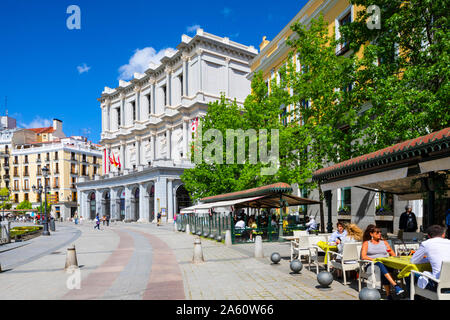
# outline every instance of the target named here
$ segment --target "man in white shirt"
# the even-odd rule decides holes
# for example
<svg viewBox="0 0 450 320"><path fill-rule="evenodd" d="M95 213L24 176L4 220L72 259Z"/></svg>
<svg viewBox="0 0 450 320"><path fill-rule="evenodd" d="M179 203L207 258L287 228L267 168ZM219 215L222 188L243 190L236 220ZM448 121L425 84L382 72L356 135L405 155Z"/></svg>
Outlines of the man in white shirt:
<svg viewBox="0 0 450 320"><path fill-rule="evenodd" d="M344 228L344 227L343 223L339 222L337 222L337 230L333 232L329 238L329 242L336 242L336 244L338 244L347 236L347 232Z"/></svg>
<svg viewBox="0 0 450 320"><path fill-rule="evenodd" d="M442 262L445 261L450 261L450 240L445 238L446 228L439 225L432 225L427 230L427 234L429 235L429 239L421 243L419 249L414 254L411 259L411 263L418 264L429 262L432 268L432 276L437 279L439 279L441 270ZM428 278L420 276L417 282L419 287L436 291L438 285L433 281L428 282Z"/></svg>
<svg viewBox="0 0 450 320"><path fill-rule="evenodd" d="M240 220L235 224L235 228L241 228L241 229L245 228L245 223L242 219L241 217Z"/></svg>
<svg viewBox="0 0 450 320"><path fill-rule="evenodd" d="M306 224L307 230L309 232L313 230L316 230L317 228L317 222L316 224L315 220L313 216L309 216L311 217L308 217L308 220Z"/></svg>

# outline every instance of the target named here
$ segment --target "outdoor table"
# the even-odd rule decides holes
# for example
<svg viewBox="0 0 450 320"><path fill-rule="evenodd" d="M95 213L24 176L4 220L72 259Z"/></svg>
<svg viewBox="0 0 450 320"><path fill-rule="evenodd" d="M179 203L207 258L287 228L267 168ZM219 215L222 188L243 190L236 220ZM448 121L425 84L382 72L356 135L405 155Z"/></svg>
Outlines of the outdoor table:
<svg viewBox="0 0 450 320"><path fill-rule="evenodd" d="M404 278L409 276L411 271L413 270L421 272L426 271L432 271L431 265L430 263L416 264L412 264L410 261L412 256L389 256L391 257L378 258L374 259L374 262L379 262L383 263L387 267L389 267L397 270L401 270L397 276L399 279Z"/></svg>
<svg viewBox="0 0 450 320"><path fill-rule="evenodd" d="M281 237L281 238L287 241L291 241L299 239L299 237L291 236L285 236Z"/></svg>
<svg viewBox="0 0 450 320"><path fill-rule="evenodd" d="M338 250L337 245L322 241L319 241L317 244L318 247L325 251L324 264L327 265L327 254L329 250L337 252Z"/></svg>

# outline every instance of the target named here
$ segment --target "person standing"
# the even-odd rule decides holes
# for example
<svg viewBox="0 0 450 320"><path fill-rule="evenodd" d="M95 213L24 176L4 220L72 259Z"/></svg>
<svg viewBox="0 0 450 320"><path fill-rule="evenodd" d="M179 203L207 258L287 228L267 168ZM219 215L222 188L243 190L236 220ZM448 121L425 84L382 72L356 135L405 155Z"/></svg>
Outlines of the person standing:
<svg viewBox="0 0 450 320"><path fill-rule="evenodd" d="M99 231L100 229L100 218L98 214L97 214L95 219L96 225L95 224L94 229L97 228Z"/></svg>
<svg viewBox="0 0 450 320"><path fill-rule="evenodd" d="M106 220L107 226L109 226L110 218L110 216L108 215L106 215Z"/></svg>
<svg viewBox="0 0 450 320"><path fill-rule="evenodd" d="M417 222L416 216L412 211L412 207L411 205L407 205L406 207L405 205L405 212L402 213L400 217L399 225L399 229L403 231L404 232L416 232L418 227Z"/></svg>

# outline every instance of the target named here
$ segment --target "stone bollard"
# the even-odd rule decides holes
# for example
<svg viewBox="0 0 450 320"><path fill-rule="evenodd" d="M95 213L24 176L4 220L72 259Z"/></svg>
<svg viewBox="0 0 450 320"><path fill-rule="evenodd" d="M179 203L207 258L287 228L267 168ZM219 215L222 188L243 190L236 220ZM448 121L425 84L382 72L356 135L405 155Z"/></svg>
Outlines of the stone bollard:
<svg viewBox="0 0 450 320"><path fill-rule="evenodd" d="M196 237L194 241L194 251L192 263L200 263L204 262L204 259L202 249L201 241L200 237Z"/></svg>
<svg viewBox="0 0 450 320"><path fill-rule="evenodd" d="M71 248L67 248L66 260L65 267L66 272L70 272L70 274L73 270L74 269L78 269L78 264L76 254L75 244Z"/></svg>
<svg viewBox="0 0 450 320"><path fill-rule="evenodd" d="M256 236L255 245L255 258L264 258L263 249L262 241L262 237L260 236Z"/></svg>
<svg viewBox="0 0 450 320"><path fill-rule="evenodd" d="M186 234L190 234L190 226L188 223L186 226Z"/></svg>
<svg viewBox="0 0 450 320"><path fill-rule="evenodd" d="M231 247L232 246L231 231L232 230L226 230L225 239L225 244L227 247Z"/></svg>

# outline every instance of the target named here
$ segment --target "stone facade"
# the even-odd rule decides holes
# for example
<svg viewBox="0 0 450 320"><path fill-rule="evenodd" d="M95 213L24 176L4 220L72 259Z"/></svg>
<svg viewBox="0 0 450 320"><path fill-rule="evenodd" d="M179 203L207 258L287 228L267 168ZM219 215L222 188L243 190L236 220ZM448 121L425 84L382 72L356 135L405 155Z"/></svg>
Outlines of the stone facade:
<svg viewBox="0 0 450 320"><path fill-rule="evenodd" d="M99 100L102 114L102 124L101 145L103 146L104 176L92 181L86 181L78 184L80 216L91 220L97 213L110 215L112 219L147 222L154 221L157 212L165 213L165 221L172 221L174 213L180 208L180 198L185 199L186 193L179 178L185 169L194 167L190 160L190 145L196 121L205 115L209 103L219 100L222 95L241 106L252 88L247 76L250 70L249 62L258 54L256 49L210 34L199 29L193 38L183 35L176 51L167 51L158 65L150 64L144 74L135 73L131 82L119 80L119 86L114 89L106 87ZM120 162L120 167L112 164L110 158Z"/></svg>

